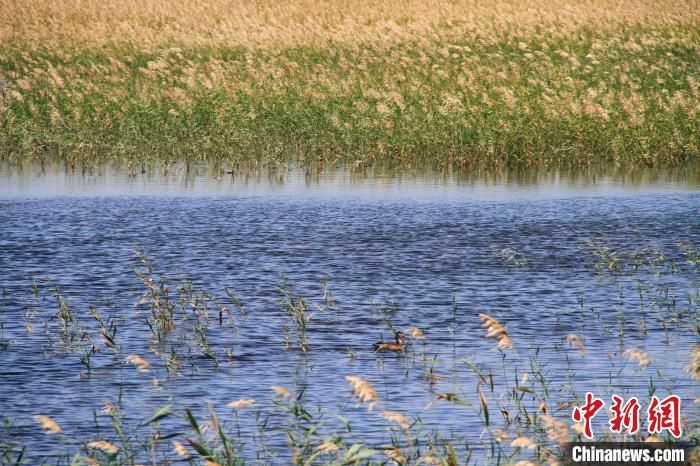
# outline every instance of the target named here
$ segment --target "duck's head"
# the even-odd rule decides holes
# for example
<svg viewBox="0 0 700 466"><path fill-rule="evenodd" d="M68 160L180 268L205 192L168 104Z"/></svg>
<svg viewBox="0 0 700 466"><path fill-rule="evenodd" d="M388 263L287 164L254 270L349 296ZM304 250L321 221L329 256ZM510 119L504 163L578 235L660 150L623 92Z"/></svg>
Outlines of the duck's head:
<svg viewBox="0 0 700 466"><path fill-rule="evenodd" d="M405 338L406 335L402 332L401 331L397 331L396 333L395 331L395 337L396 343L403 345Z"/></svg>

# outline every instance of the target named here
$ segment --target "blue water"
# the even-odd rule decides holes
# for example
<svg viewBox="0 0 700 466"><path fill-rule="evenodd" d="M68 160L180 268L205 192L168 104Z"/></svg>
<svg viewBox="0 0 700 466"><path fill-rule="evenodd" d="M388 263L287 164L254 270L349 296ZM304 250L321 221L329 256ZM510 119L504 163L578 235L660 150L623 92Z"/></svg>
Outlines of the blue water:
<svg viewBox="0 0 700 466"><path fill-rule="evenodd" d="M27 458L54 458L98 437L117 440L108 417L99 411L105 401L120 402L132 427L168 403L181 416L183 404L205 419L208 401L227 422L234 422L228 401L253 397L258 403L241 414L242 437L250 440L240 454L250 459L263 455L251 440L255 431L254 412L273 409L273 384L303 392L307 406L323 411L323 433L343 427L338 414L352 422L352 436L376 447L390 443L389 423L378 414L385 409L398 411L455 440L462 452L473 448L476 462L487 462L485 426L479 412L478 377L463 361L469 361L494 376L494 392L482 386L491 405L491 428L506 428L498 407L509 404L501 395L513 388L516 373L528 372L538 397L525 396L524 402L535 411L546 391L534 378L531 357L545 365L550 413L570 424L570 406L563 406L589 390L606 399L613 393L648 400L650 377L659 395L674 393L683 396L683 413L689 426L698 424L698 385L683 369L697 340L699 273L677 244L683 241L700 248L700 192L684 183L653 183L630 186L607 179L583 185L560 180L523 185L516 182L466 184L408 180L349 181L343 177L309 183L292 172L279 183L264 179L242 181L202 176L189 183L177 177L154 180L113 176L89 178L66 174L36 176L6 175L0 189L0 285L3 289L0 414L14 425L2 433L2 441L27 444ZM213 304L207 334L219 366L204 356L193 335L194 318L179 323L175 331L158 344L146 324L147 307L139 302L145 289L131 268L140 266L133 252L140 249L153 263L155 278L168 277L174 295L184 277L232 310L221 326ZM54 284L76 315L96 348L89 370L60 337ZM283 329L292 322L280 307L282 276L305 298L312 316L308 324L309 353L298 351L294 334ZM393 338L389 325L396 329L422 328L427 339L414 341L405 355L373 353L372 342ZM371 412L354 402L345 375L359 375L373 384L382 402ZM480 326L479 312L497 317L510 333L515 349L499 352ZM120 323L117 338L122 354L110 350L100 338L89 307ZM596 270L588 239L616 250L622 271ZM262 462L284 464L291 453L283 433L273 430L267 440L276 457L267 456ZM67 435L44 435L32 415L47 414L58 421ZM645 369L621 356L629 347L647 350L653 362ZM178 373L169 373L153 349L167 353L175 349L182 364ZM471 408L440 401L428 406L437 393L448 392L474 404ZM148 374L122 362L130 354L140 355L152 364ZM646 248L665 256L633 266L632 253ZM183 419L170 417L161 426L163 435L188 429ZM585 353L569 346L563 339L573 332L584 338ZM332 307L322 299L321 279L338 302ZM225 289L239 297L246 313L237 311ZM270 425L285 425L285 418L275 413ZM169 441L161 443L158 452L170 451ZM598 431L606 432L605 419L599 419ZM439 379L425 377L431 366Z"/></svg>

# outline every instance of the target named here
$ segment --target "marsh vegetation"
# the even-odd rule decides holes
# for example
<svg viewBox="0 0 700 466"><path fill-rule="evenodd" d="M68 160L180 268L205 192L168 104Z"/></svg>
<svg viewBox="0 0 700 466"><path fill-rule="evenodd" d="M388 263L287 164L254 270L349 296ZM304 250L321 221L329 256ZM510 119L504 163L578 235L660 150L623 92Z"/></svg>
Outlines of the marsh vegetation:
<svg viewBox="0 0 700 466"><path fill-rule="evenodd" d="M638 398L645 410L654 396L679 395L682 401L682 440L699 440L700 314L700 199L696 191L700 177L700 11L692 0L459 0L279 0L123 0L85 1L0 0L0 464L95 465L239 464L560 465L565 442L582 439L582 426L570 416L587 392ZM594 424L597 439L655 441L671 439L670 434L611 434L603 415ZM374 352L373 343L395 340L390 352Z"/></svg>
<svg viewBox="0 0 700 466"><path fill-rule="evenodd" d="M2 2L0 10L0 154L5 160L60 159L76 164L94 160L215 160L258 165L337 163L360 167L381 164L410 168L423 163L439 167L512 166L571 164L583 166L603 161L634 164L681 164L697 159L699 151L699 15L694 1L617 1L568 2L533 0L523 2L427 1L390 2L236 1L219 0L203 5L189 0L104 2L86 8L81 1L52 2L25 0Z"/></svg>

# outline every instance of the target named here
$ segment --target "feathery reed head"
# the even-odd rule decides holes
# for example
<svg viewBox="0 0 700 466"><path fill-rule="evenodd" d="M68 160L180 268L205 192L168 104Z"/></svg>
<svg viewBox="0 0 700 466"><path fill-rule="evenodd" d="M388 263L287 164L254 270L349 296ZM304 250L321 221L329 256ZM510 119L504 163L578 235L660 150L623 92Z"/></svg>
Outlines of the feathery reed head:
<svg viewBox="0 0 700 466"><path fill-rule="evenodd" d="M497 348L502 350L505 349L512 348L512 341L509 336L507 329L496 319L484 313L480 313L479 316L482 320L482 324L481 326L487 329L486 338L493 338L498 340Z"/></svg>
<svg viewBox="0 0 700 466"><path fill-rule="evenodd" d="M373 405L378 402L378 395L374 388L367 381L360 377L356 376L346 376L345 378L352 386L352 395L361 403L367 403L370 410L372 409Z"/></svg>
<svg viewBox="0 0 700 466"><path fill-rule="evenodd" d="M540 418L545 429L550 439L560 444L568 442L569 438L569 430L567 425L563 422L557 420L549 415L541 415Z"/></svg>
<svg viewBox="0 0 700 466"><path fill-rule="evenodd" d="M631 360L638 362L641 367L645 368L652 362L647 352L640 349L634 348L632 349L628 349L623 352L623 356Z"/></svg>
<svg viewBox="0 0 700 466"><path fill-rule="evenodd" d="M47 434L58 434L63 432L63 431L57 422L50 417L45 415L35 415L34 418L40 423L41 427L45 430Z"/></svg>
<svg viewBox="0 0 700 466"><path fill-rule="evenodd" d="M91 441L86 444L87 447L99 450L109 455L116 455L119 451L119 447L107 441L101 440L97 441Z"/></svg>
<svg viewBox="0 0 700 466"><path fill-rule="evenodd" d="M236 409L244 409L252 405L256 402L254 399L240 399L235 401L234 401L227 404L228 407Z"/></svg>
<svg viewBox="0 0 700 466"><path fill-rule="evenodd" d="M522 436L511 441L510 445L513 447L533 449L537 447L537 445L531 438Z"/></svg>
<svg viewBox="0 0 700 466"><path fill-rule="evenodd" d="M406 331L411 337L415 339L425 339L425 335L424 330L416 327L410 327L406 329Z"/></svg>
<svg viewBox="0 0 700 466"><path fill-rule="evenodd" d="M399 425L404 429L408 429L410 427L410 423L408 418L402 414L394 411L383 411L381 414L384 418Z"/></svg>
<svg viewBox="0 0 700 466"><path fill-rule="evenodd" d="M136 366L139 372L144 372L144 373L149 371L150 365L146 360L137 355L132 354L127 356L126 361Z"/></svg>
<svg viewBox="0 0 700 466"><path fill-rule="evenodd" d="M272 386L271 389L284 398L291 398L292 394L285 388L281 386Z"/></svg>

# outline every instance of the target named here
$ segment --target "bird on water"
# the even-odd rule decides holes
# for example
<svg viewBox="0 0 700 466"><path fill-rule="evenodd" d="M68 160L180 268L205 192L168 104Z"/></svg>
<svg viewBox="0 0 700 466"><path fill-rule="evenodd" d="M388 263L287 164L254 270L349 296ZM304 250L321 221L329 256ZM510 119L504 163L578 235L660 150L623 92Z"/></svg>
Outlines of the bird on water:
<svg viewBox="0 0 700 466"><path fill-rule="evenodd" d="M378 342L373 345L375 351L389 351L400 352L404 350L406 345L405 338L405 334L398 330L395 334L395 342Z"/></svg>

